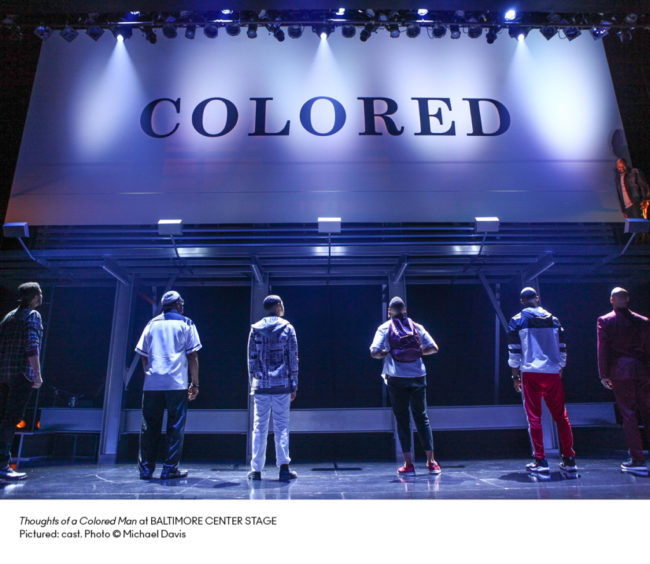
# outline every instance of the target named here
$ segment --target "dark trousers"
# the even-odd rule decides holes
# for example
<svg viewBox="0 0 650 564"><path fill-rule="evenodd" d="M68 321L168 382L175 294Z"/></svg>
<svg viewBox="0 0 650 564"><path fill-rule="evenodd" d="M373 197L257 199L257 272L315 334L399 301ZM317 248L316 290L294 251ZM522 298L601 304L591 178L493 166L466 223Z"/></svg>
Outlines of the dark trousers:
<svg viewBox="0 0 650 564"><path fill-rule="evenodd" d="M9 463L11 455L11 449L16 429L16 425L21 420L24 408L29 400L32 389L32 382L27 380L22 374L11 376L9 383L0 383L0 468L4 467Z"/></svg>
<svg viewBox="0 0 650 564"><path fill-rule="evenodd" d="M165 466L174 467L178 465L182 453L188 401L187 396L187 390L168 390L166 391L144 391L142 403L142 424L140 438L139 458L138 462L141 472L149 473L154 471L156 463L156 456L161 433L164 410L167 409L167 423L166 434L167 446L164 461Z"/></svg>
<svg viewBox="0 0 650 564"><path fill-rule="evenodd" d="M410 452L412 440L410 426L409 405L416 426L421 444L426 451L433 451L432 433L427 413L426 386L425 377L411 378L388 377L388 391L396 421L399 441L403 452Z"/></svg>
<svg viewBox="0 0 650 564"><path fill-rule="evenodd" d="M639 428L639 423L637 415L637 409L640 413L648 440L650 443L650 370L641 362L633 358L622 357L617 359L614 370L610 371L610 377L613 383L613 389L617 405L622 418L622 424L628 447L632 458L639 461L645 461L642 438Z"/></svg>

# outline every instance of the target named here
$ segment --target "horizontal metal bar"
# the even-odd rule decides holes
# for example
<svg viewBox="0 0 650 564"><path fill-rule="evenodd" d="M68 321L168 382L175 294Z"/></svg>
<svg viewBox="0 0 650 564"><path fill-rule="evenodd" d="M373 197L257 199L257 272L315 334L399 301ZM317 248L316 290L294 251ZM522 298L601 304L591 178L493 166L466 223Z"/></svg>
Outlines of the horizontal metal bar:
<svg viewBox="0 0 650 564"><path fill-rule="evenodd" d="M347 408L343 409L296 409L291 411L291 433L393 433L393 417L391 408ZM428 412L433 430L444 431L522 429L528 427L522 405L516 405L429 407ZM189 409L186 427L186 434L246 434L248 425L248 410ZM80 432L101 432L102 409L64 408L43 408L41 412L40 427L41 432L75 433ZM573 427L595 427L616 425L613 403L577 403L566 405ZM141 410L137 409L122 410L122 433L140 433Z"/></svg>

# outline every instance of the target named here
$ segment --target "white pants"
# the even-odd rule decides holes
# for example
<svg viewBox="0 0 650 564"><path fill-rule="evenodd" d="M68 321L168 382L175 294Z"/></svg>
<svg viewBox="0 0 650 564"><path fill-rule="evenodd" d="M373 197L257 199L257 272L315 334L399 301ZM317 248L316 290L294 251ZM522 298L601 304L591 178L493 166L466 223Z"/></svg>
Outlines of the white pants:
<svg viewBox="0 0 650 564"><path fill-rule="evenodd" d="M271 411L273 412L274 434L277 466L290 463L289 450L289 429L290 393L285 394L254 394L254 418L252 440L252 451L251 470L260 472L264 467L266 459L267 438L269 425L269 418Z"/></svg>

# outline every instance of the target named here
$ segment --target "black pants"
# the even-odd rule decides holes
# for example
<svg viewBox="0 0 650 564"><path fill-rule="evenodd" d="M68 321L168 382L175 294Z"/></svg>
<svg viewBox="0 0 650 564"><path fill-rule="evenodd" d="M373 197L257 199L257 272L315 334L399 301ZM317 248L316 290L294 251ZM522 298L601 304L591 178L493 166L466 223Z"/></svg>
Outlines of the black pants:
<svg viewBox="0 0 650 564"><path fill-rule="evenodd" d="M396 421L399 441L403 452L410 452L412 439L410 428L409 405L416 426L421 444L426 451L433 451L432 433L427 413L426 388L425 377L411 378L388 377L388 391Z"/></svg>
<svg viewBox="0 0 650 564"><path fill-rule="evenodd" d="M0 468L4 467L9 463L11 455L11 449L16 429L16 425L21 420L24 408L29 400L32 389L32 382L26 379L22 374L11 376L9 383L0 383Z"/></svg>
<svg viewBox="0 0 650 564"><path fill-rule="evenodd" d="M188 401L187 396L187 390L169 390L165 391L144 391L142 403L142 424L140 436L139 465L141 472L149 473L154 471L156 463L156 457L162 426L162 422L165 409L167 409L167 446L164 461L165 466L174 468L178 466L182 453Z"/></svg>

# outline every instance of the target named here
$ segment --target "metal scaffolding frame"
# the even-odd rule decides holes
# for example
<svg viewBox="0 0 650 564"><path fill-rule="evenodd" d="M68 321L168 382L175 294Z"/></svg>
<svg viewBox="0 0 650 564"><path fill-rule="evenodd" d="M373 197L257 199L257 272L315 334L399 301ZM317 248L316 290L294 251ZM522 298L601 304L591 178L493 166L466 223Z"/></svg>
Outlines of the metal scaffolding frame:
<svg viewBox="0 0 650 564"><path fill-rule="evenodd" d="M122 405L122 391L135 366L128 366L127 345L134 293L138 287L229 286L251 286L250 322L261 318L261 301L272 285L382 285L382 318L390 296L399 295L406 299L407 284L482 284L495 311L495 404L498 398L499 326L506 323L500 308L500 285L511 282L538 285L537 277L543 272L545 282L580 283L610 282L620 285L644 283L650 280L650 244L631 245L623 255L630 236L623 233L623 224L501 224L499 232L487 234L477 233L473 223L435 224L344 224L341 234L319 234L315 224L184 226L183 235L170 243L169 238L158 235L156 226L33 227L28 253L40 261L33 261L15 241L4 239L0 251L4 286L35 278L51 288L62 286L116 286L116 290L99 447L99 462L115 461L120 434L126 431L126 411ZM247 402L247 461L250 457L251 401ZM545 433L550 448L558 441L553 433ZM333 417L341 419L343 410L333 410ZM393 426L397 457L401 455Z"/></svg>

